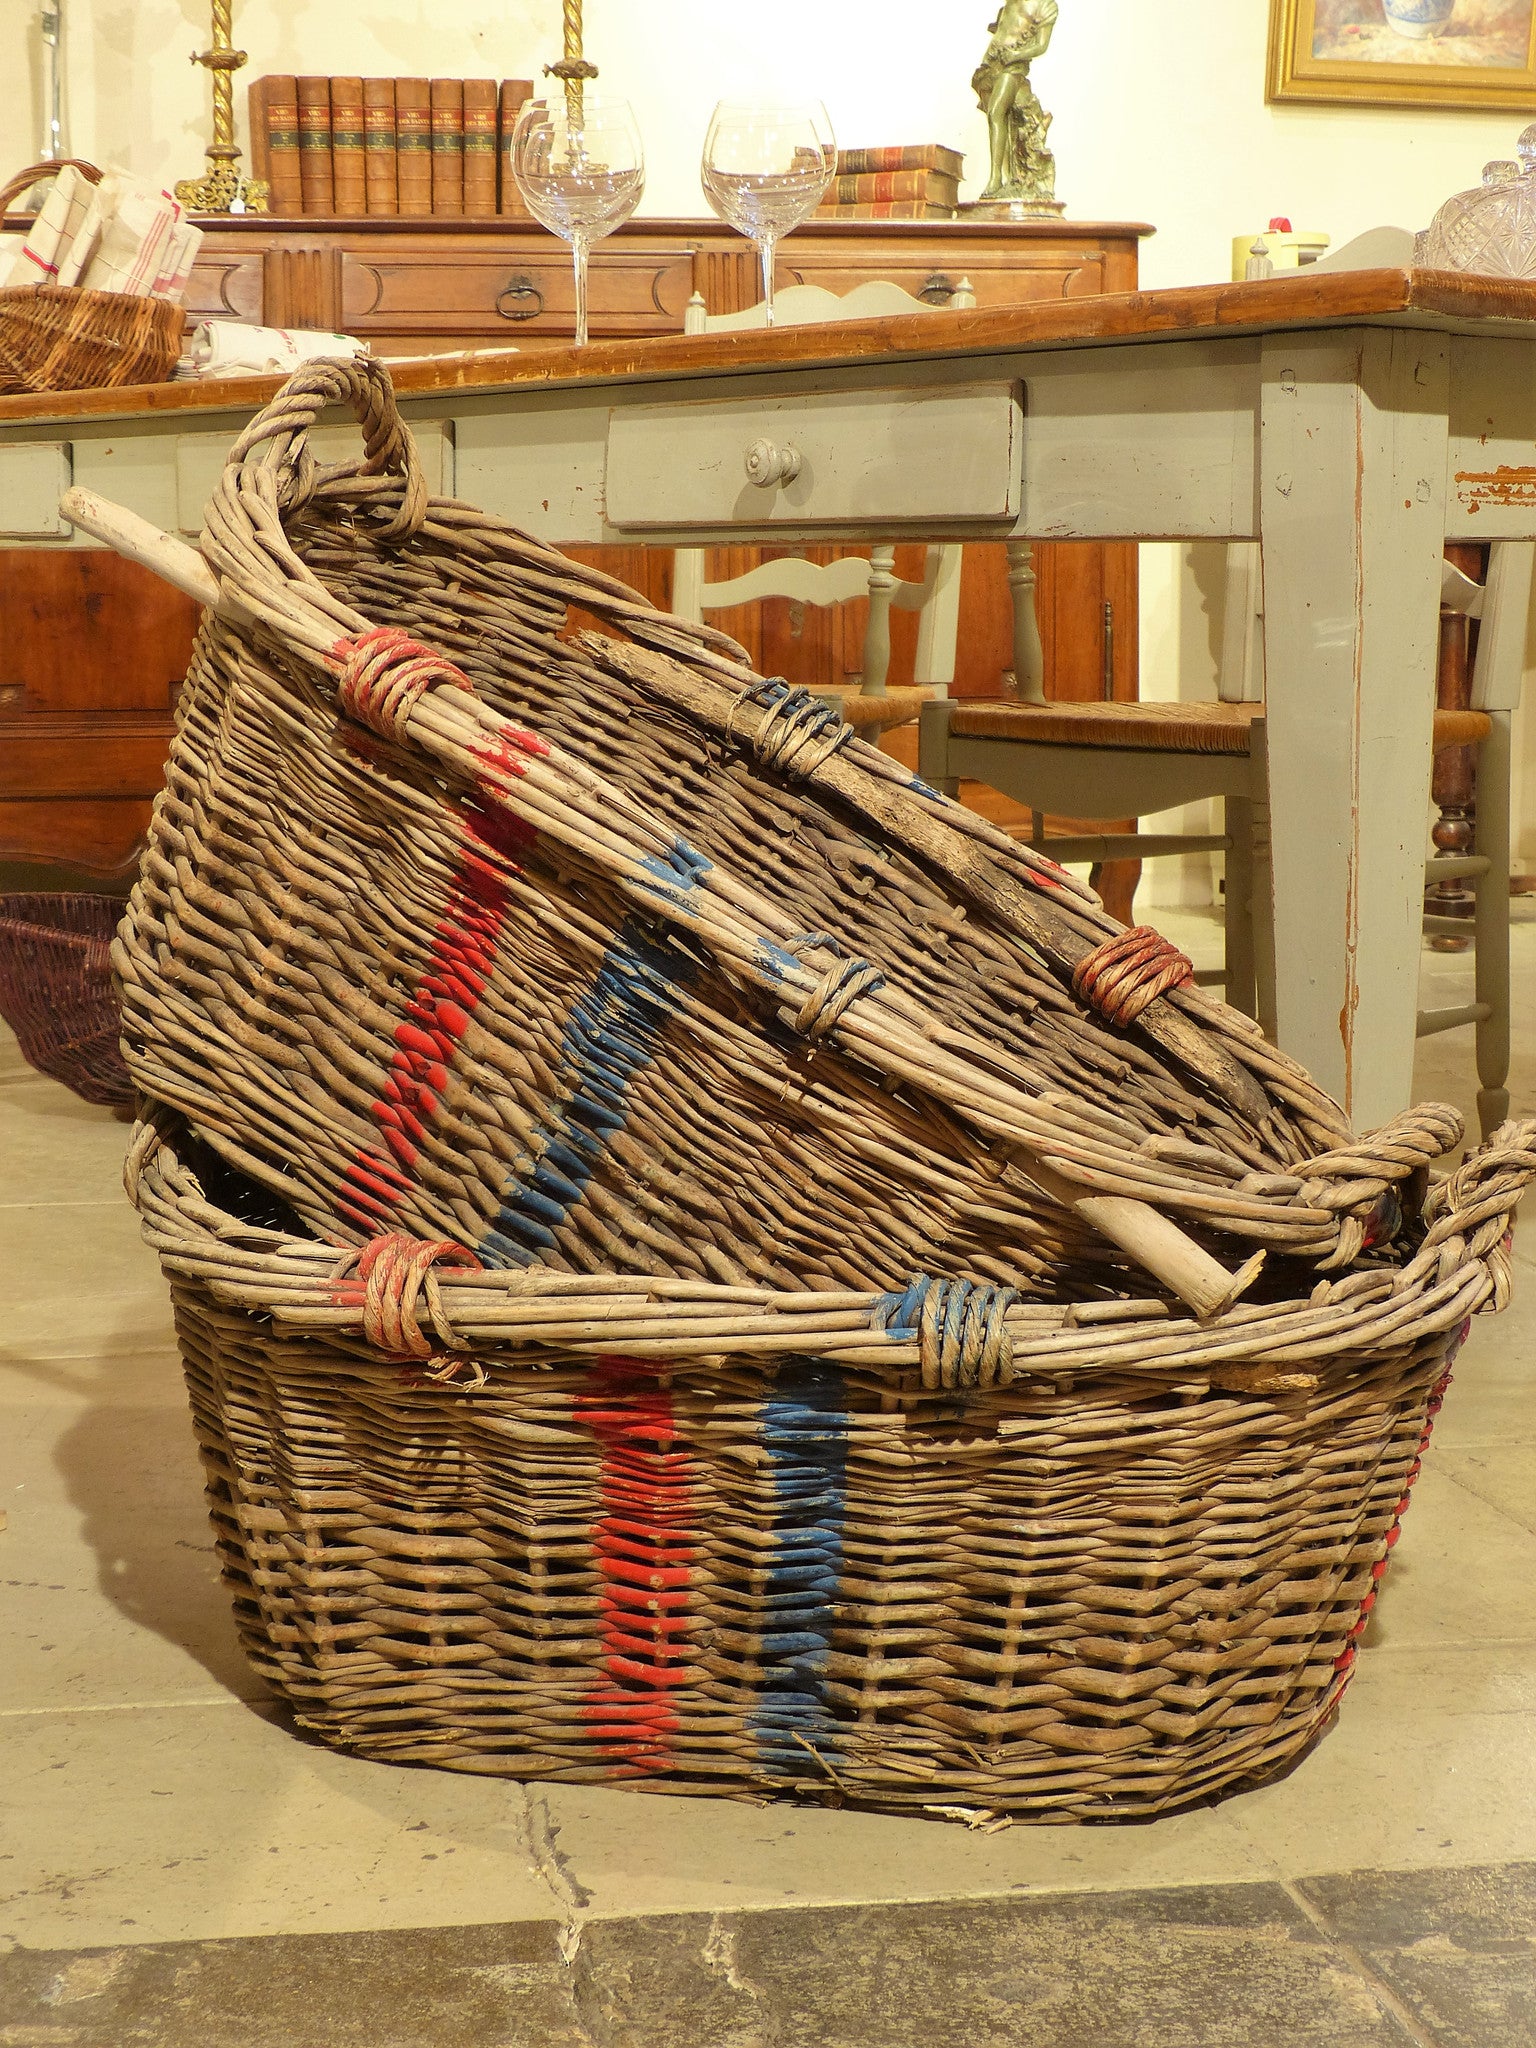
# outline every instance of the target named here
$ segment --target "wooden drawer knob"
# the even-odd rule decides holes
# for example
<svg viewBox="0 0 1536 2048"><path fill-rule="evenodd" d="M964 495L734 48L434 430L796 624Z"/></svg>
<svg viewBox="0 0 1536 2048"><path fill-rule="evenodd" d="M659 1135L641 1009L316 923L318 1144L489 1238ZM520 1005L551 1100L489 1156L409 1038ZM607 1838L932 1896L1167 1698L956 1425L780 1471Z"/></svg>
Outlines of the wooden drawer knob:
<svg viewBox="0 0 1536 2048"><path fill-rule="evenodd" d="M791 482L799 475L802 461L800 451L791 445L779 446L765 438L759 438L746 450L745 465L747 477L756 486L766 489Z"/></svg>

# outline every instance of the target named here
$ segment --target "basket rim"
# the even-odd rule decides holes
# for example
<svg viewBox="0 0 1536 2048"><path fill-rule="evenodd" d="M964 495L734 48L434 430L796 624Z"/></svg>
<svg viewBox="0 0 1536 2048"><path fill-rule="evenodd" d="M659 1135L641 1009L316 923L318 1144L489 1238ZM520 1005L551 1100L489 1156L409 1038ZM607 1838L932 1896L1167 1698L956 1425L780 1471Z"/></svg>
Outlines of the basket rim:
<svg viewBox="0 0 1536 2048"><path fill-rule="evenodd" d="M1509 1219L1536 1165L1536 1121L1505 1125L1431 1193L1433 1220L1417 1253L1405 1267L1357 1268L1301 1297L1270 1303L1242 1301L1204 1322L1151 1296L1085 1304L1006 1300L991 1304L1006 1341L990 1372L964 1377L968 1360L950 1357L928 1301L877 1289L814 1293L726 1285L662 1275L566 1274L540 1268L482 1269L461 1247L386 1236L363 1246L328 1243L245 1222L209 1198L174 1148L185 1123L179 1112L144 1104L125 1167L125 1187L166 1270L202 1284L224 1305L265 1317L280 1334L363 1341L392 1361L462 1361L466 1348L514 1364L519 1350L683 1363L814 1355L905 1381L918 1369L924 1385L965 1387L1032 1380L1081 1383L1085 1376L1145 1377L1149 1386L1198 1383L1255 1396L1306 1394L1328 1370L1460 1331L1474 1313L1507 1304ZM386 1246L417 1257L414 1285L394 1306L394 1342L382 1341L379 1308L367 1285L370 1257Z"/></svg>

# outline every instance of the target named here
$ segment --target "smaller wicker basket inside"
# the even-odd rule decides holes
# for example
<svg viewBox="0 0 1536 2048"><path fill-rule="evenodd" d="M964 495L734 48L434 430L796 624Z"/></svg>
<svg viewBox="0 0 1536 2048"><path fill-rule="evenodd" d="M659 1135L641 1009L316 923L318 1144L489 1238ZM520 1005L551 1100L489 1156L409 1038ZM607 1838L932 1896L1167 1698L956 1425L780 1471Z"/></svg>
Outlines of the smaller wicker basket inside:
<svg viewBox="0 0 1536 2048"><path fill-rule="evenodd" d="M179 357L186 318L179 304L138 294L101 292L73 286L30 285L0 290L0 395L148 384L166 380ZM11 202L44 177L57 173L62 164L33 164L0 189L0 218ZM94 184L101 172L84 161L71 160Z"/></svg>

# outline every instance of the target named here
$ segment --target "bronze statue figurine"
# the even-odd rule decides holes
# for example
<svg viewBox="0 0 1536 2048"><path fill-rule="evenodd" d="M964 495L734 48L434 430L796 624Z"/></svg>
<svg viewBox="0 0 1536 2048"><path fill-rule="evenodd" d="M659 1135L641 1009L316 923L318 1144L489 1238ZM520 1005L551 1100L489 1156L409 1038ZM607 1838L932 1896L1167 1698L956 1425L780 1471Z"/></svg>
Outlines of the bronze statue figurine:
<svg viewBox="0 0 1536 2048"><path fill-rule="evenodd" d="M1052 117L1045 111L1030 82L1030 64L1047 50L1058 16L1058 0L1005 0L990 27L991 40L971 82L988 121L990 144L989 178L977 210L1000 214L1053 215L1064 211L1055 197L1055 160L1046 143Z"/></svg>

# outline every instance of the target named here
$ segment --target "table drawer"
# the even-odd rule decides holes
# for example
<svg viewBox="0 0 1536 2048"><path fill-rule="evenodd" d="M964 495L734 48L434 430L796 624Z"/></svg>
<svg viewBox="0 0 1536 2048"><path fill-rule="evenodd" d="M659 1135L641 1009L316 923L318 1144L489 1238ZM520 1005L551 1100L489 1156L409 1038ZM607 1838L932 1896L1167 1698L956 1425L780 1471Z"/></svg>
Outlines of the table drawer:
<svg viewBox="0 0 1536 2048"><path fill-rule="evenodd" d="M883 529L1010 523L1018 513L1021 484L1021 405L1017 384L875 389L699 403L675 402L614 410L608 434L606 510L608 525L621 531L726 532L731 530L844 528L873 521Z"/></svg>
<svg viewBox="0 0 1536 2048"><path fill-rule="evenodd" d="M800 248L797 238L787 238L781 246L775 271L777 285L808 283L843 296L874 276L889 280L934 309L946 308L962 279L968 281L979 308L1014 305L1099 294L1115 288L1110 280L1111 256L1101 248L1045 242L1012 246L959 241L924 249L893 245L862 250L831 243Z"/></svg>
<svg viewBox="0 0 1536 2048"><path fill-rule="evenodd" d="M515 246L446 249L427 247L346 253L342 276L342 313L345 330L363 336L494 339L504 343L526 338L568 336L574 327L574 278L569 250L553 236L540 237L536 254ZM692 284L692 260L686 249L650 250L620 246L594 249L590 262L591 331L595 337L680 333Z"/></svg>

